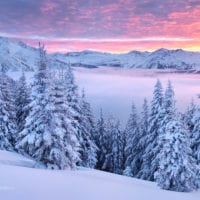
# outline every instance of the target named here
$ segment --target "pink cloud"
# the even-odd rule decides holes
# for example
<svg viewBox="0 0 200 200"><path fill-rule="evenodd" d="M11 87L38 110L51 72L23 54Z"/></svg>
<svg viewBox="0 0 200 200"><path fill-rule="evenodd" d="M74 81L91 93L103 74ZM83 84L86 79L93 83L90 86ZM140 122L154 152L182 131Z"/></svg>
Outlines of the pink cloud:
<svg viewBox="0 0 200 200"><path fill-rule="evenodd" d="M110 52L117 53L128 52L134 50L146 51L147 50L151 51L160 48L165 48L172 49L183 48L183 49L195 51L200 50L200 40L198 41L190 41L179 40L175 38L173 42L172 38L170 42L170 40L164 40L166 41L160 39L160 41L155 39L156 40L150 40L132 41L124 40L120 41L114 40L116 41L94 41L96 40L88 41L80 41L76 40L72 41L44 41L45 44L48 52L52 53L55 52L62 52L77 51L81 51L87 49L104 52ZM28 42L31 45L37 47L38 43L38 41L34 40L27 40L24 42Z"/></svg>
<svg viewBox="0 0 200 200"><path fill-rule="evenodd" d="M56 3L49 1L45 2L44 3L40 9L42 12L43 13L45 13L53 10L57 7Z"/></svg>
<svg viewBox="0 0 200 200"><path fill-rule="evenodd" d="M0 27L2 33L7 34L19 35L23 38L30 38L30 36L39 36L45 39L55 38L55 40L61 38L89 38L93 39L116 38L145 38L149 37L153 38L157 37L186 38L194 38L196 42L176 42L176 44L169 42L154 42L121 42L100 43L67 42L63 44L56 42L48 42L50 51L56 50L73 49L77 50L88 49L94 49L108 51L126 51L134 49L152 49L162 47L187 48L198 49L200 37L200 24L199 20L200 12L200 3L189 0L170 0L166 1L154 0L143 0L139 1L127 0L105 0L97 1L89 0L85 1L79 0L43 0L17 1L13 0L13 4L8 1L0 1ZM64 46L69 45L69 48Z"/></svg>

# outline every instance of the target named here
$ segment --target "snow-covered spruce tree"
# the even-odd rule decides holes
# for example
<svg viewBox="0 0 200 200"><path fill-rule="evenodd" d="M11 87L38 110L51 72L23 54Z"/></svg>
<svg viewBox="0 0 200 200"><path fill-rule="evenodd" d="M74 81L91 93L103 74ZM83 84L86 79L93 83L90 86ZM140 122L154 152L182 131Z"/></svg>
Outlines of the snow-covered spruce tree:
<svg viewBox="0 0 200 200"><path fill-rule="evenodd" d="M125 132L121 130L120 123L119 121L116 121L114 129L116 133L117 134L112 135L112 146L113 164L113 173L119 174L123 174L124 167L125 163Z"/></svg>
<svg viewBox="0 0 200 200"><path fill-rule="evenodd" d="M74 77L71 66L69 65L68 65L65 72L65 79L66 89L67 101L70 108L72 112L72 126L76 129L78 140L79 138L80 144L80 150L81 160L78 164L82 166L88 167L92 167L93 168L96 164L96 151L97 149L95 144L93 141L94 129L92 112L91 111L90 105L87 101L86 103L84 96L81 100L78 94L78 88L76 84L75 83ZM88 127L86 128L85 126L90 126L90 128Z"/></svg>
<svg viewBox="0 0 200 200"><path fill-rule="evenodd" d="M124 142L123 133L120 128L120 124L119 121L115 120L113 116L109 117L107 124L107 134L109 138L109 144L107 148L107 153L105 157L105 160L103 165L103 169L107 169L107 171L118 174L122 174L123 170L123 163L124 159L123 156Z"/></svg>
<svg viewBox="0 0 200 200"><path fill-rule="evenodd" d="M76 84L75 85L74 75L72 69L70 65L67 65L66 68L64 76L64 81L66 88L67 101L69 106L71 109L73 116L73 126L77 129L78 133L80 131L79 122L81 113L80 102L80 98L78 92L78 88Z"/></svg>
<svg viewBox="0 0 200 200"><path fill-rule="evenodd" d="M162 134L165 134L166 130L165 131L166 126L171 119L172 119L176 109L175 106L174 91L170 81L168 81L167 86L163 100L162 114L162 119L159 130L159 136L160 138ZM160 146L157 148L161 149L163 144L163 143L160 139L158 145Z"/></svg>
<svg viewBox="0 0 200 200"><path fill-rule="evenodd" d="M47 140L49 137L49 153L47 150L46 158L48 162L47 167L54 169L55 168L63 169L68 168L75 169L77 163L80 159L79 150L80 145L77 137L76 129L72 126L73 116L71 109L67 103L66 90L66 86L63 81L63 79L55 79L53 83L50 84L51 88L50 89L50 101L47 106L47 110L49 113L49 122L50 128L48 133L47 131Z"/></svg>
<svg viewBox="0 0 200 200"><path fill-rule="evenodd" d="M156 181L161 188L169 190L185 192L183 191L190 191L196 188L196 179L195 177L197 172L195 164L191 154L189 134L178 115L175 106L174 93L173 88L169 80L165 94L163 106L163 113L164 115L162 125L160 129L159 141L159 145L160 151L158 155L159 165L158 171L155 173L155 177Z"/></svg>
<svg viewBox="0 0 200 200"><path fill-rule="evenodd" d="M49 83L48 76L47 62L45 54L43 47L40 46L39 51L40 55L40 59L38 64L38 68L34 76L34 81L32 85L31 84L32 89L31 94L30 112L26 120L26 122L25 126L23 130L20 134L19 143L18 141L17 147L20 151L26 153L31 156L35 157L40 162L43 156L43 152L42 149L46 149L46 143L49 141L45 141L43 136L44 136L47 128L48 128L49 124L47 124L47 118L50 117L48 112L47 111L46 106L49 102L49 92L48 87Z"/></svg>
<svg viewBox="0 0 200 200"><path fill-rule="evenodd" d="M196 168L194 164L194 161L191 155L191 151L190 147L189 138L187 137L188 133L185 129L182 123L176 118L173 120L169 121L166 126L165 131L165 135L162 135L162 139L163 145L162 149L159 154L159 168L155 175L155 179L159 186L163 189L184 192L188 192L193 190L197 188L196 183Z"/></svg>
<svg viewBox="0 0 200 200"><path fill-rule="evenodd" d="M30 92L26 82L26 78L24 73L23 73L19 80L17 84L17 90L15 94L16 94L15 100L16 110L16 117L17 129L18 133L22 131L23 131L24 127L25 127L26 119L29 113L30 109L29 105L30 103Z"/></svg>
<svg viewBox="0 0 200 200"><path fill-rule="evenodd" d="M140 136L138 144L140 148L139 148L140 150L139 155L141 159L141 166L139 172L136 177L140 178L142 174L143 168L142 170L143 162L143 156L145 152L146 148L146 138L148 137L149 119L149 111L147 99L145 97L144 102L142 108L140 124Z"/></svg>
<svg viewBox="0 0 200 200"><path fill-rule="evenodd" d="M146 137L148 133L149 121L149 109L147 99L145 98L143 103L141 115L141 124L140 122L141 126L141 128L142 136L145 138ZM144 138L143 142L143 144L145 140Z"/></svg>
<svg viewBox="0 0 200 200"><path fill-rule="evenodd" d="M192 123L194 126L192 130L191 137L191 147L193 152L193 156L195 159L198 165L200 164L200 106L198 106L196 112L195 112L193 117L192 119Z"/></svg>
<svg viewBox="0 0 200 200"><path fill-rule="evenodd" d="M149 124L148 133L146 139L146 146L144 154L142 159L143 161L141 168L142 169L140 172L140 177L145 180L155 181L154 180L154 173L157 171L158 167L158 161L157 156L160 150L159 147L158 143L159 131L162 121L163 117L162 109L163 99L163 92L161 83L158 79L157 82L155 86L154 91L153 99L151 103L151 109L149 119Z"/></svg>
<svg viewBox="0 0 200 200"><path fill-rule="evenodd" d="M163 117L160 130L164 133L165 131L164 129L166 124L167 124L169 120L171 120L176 109L175 110L175 105L174 92L171 82L172 81L168 81L167 86L164 97L163 102L163 107L162 111Z"/></svg>
<svg viewBox="0 0 200 200"><path fill-rule="evenodd" d="M136 108L134 104L132 104L132 108L131 112L126 128L125 133L126 131L126 141L125 154L126 158L125 167L125 172L128 176L127 171L131 171L130 176L134 176L138 175L139 169L140 171L141 166L140 143L139 145L140 136L139 119L137 113ZM127 170L127 168L129 168L132 170Z"/></svg>
<svg viewBox="0 0 200 200"><path fill-rule="evenodd" d="M93 168L96 166L97 158L96 151L97 153L97 147L94 141L94 131L95 133L94 117L93 117L90 104L86 101L85 94L83 90L82 97L80 103L81 113L80 117L81 137L79 141L80 143L80 156L81 160L79 164L82 166L86 167Z"/></svg>
<svg viewBox="0 0 200 200"><path fill-rule="evenodd" d="M0 149L7 150L13 150L14 148L15 143L16 139L16 118L15 113L14 98L12 89L13 85L13 80L7 76L5 71L4 66L1 66L0 77Z"/></svg>
<svg viewBox="0 0 200 200"><path fill-rule="evenodd" d="M79 158L78 149L77 149L79 145L75 134L74 133L74 129L71 125L72 118L70 115L70 111L66 100L65 85L62 79L62 81L53 80L52 82L48 79L49 75L49 70L47 66L47 61L45 52L43 47L39 48L40 55L40 59L38 69L34 76L34 81L32 86L31 101L30 105L31 109L29 114L26 120L25 128L20 134L20 140L17 146L20 151L29 155L36 159L40 163L49 168L54 169L74 168Z"/></svg>
<svg viewBox="0 0 200 200"><path fill-rule="evenodd" d="M17 82L11 78L12 77L7 76L8 84L9 97L10 119L10 126L12 131L10 132L12 132L11 136L10 141L15 151L15 146L18 136L17 126L16 115L16 106L15 102L17 86Z"/></svg>
<svg viewBox="0 0 200 200"><path fill-rule="evenodd" d="M194 117L197 111L197 107L194 102L193 100L192 100L186 111L183 115L183 119L188 128L191 134L193 132L194 126L195 125L194 122Z"/></svg>
<svg viewBox="0 0 200 200"><path fill-rule="evenodd" d="M75 83L74 75L71 67L69 63L66 67L64 76L65 90L67 98L67 103L69 106L71 113L72 113L71 116L72 117L71 124L74 128L75 131L76 129L76 135L79 141L84 141L84 134L85 134L81 126L81 101L78 92L78 88L76 84ZM80 148L80 154L82 153L83 149ZM82 165L81 160L78 164L78 165ZM81 145L84 146L84 144Z"/></svg>
<svg viewBox="0 0 200 200"><path fill-rule="evenodd" d="M97 161L96 168L102 170L103 168L104 163L106 158L106 156L108 153L108 148L110 145L111 138L107 135L107 128L106 123L104 118L102 108L100 112L100 117L97 121L95 129L95 144L96 144L98 149L97 152Z"/></svg>

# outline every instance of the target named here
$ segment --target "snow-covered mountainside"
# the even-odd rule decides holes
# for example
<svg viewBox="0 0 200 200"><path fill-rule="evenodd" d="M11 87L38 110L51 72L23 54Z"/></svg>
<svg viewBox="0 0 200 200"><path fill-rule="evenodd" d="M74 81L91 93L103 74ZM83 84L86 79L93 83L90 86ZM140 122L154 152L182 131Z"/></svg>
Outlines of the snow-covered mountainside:
<svg viewBox="0 0 200 200"><path fill-rule="evenodd" d="M195 52L191 52L183 51L182 49L172 50L162 49L158 49L160 50L155 51L147 56L143 61L138 63L134 65L134 67L141 68L147 68L151 69L152 68L159 69L163 69L170 68L180 70L190 70L195 69L199 70L200 68L200 53Z"/></svg>
<svg viewBox="0 0 200 200"><path fill-rule="evenodd" d="M51 55L56 59L65 62L67 61L76 66L80 65L92 67L97 66L105 66L122 67L126 67L128 68L135 67L134 65L143 61L149 54L149 52L143 52L133 51L126 54L116 54L104 53L92 51L83 51L81 52L76 52L64 54L55 54Z"/></svg>
<svg viewBox="0 0 200 200"><path fill-rule="evenodd" d="M8 68L12 70L16 70L20 69L27 70L33 70L35 66L37 63L38 57L38 53L37 49L30 47L20 42L16 42L12 40L5 38L1 38L0 36L0 64L3 64Z"/></svg>
<svg viewBox="0 0 200 200"><path fill-rule="evenodd" d="M6 38L4 38L0 37L0 65L3 64L8 69L12 71L20 70L31 71L35 69L38 63L39 57L38 49L36 48L31 47L21 42L17 42L17 41ZM61 64L59 63L61 62L53 60L48 54L48 60L50 65L55 67Z"/></svg>
<svg viewBox="0 0 200 200"><path fill-rule="evenodd" d="M105 66L122 67L131 68L166 69L166 68L189 71L200 71L200 53L196 52L191 52L180 50L182 49L174 50L160 49L153 52L146 52L132 51L128 53L122 54L116 54L104 53L92 51L73 52L64 54L58 53L48 55L49 65L53 67L57 67L63 64L69 64L69 63L73 66L79 66L91 68L101 66ZM23 43L19 42L6 38L0 37L0 64L2 63L12 70L34 70L37 64L38 60L38 50Z"/></svg>
<svg viewBox="0 0 200 200"><path fill-rule="evenodd" d="M161 200L195 200L199 199L200 192L199 191L191 193L181 193L162 190L157 187L155 183L150 182L104 172L83 168L76 171L71 171L67 170L61 171L54 171L34 168L35 162L18 154L5 151L0 151L0 198L3 200L55 200L55 199L64 200L68 199L71 200L134 200L132 199L141 200Z"/></svg>
<svg viewBox="0 0 200 200"><path fill-rule="evenodd" d="M126 54L112 54L95 52L89 51L85 51L78 53L68 53L64 55L60 54L53 54L52 56L56 59L65 62L67 61L73 64L82 64L90 66L107 66L122 67L133 68L164 69L168 69L168 68L172 69L194 71L200 71L200 53L194 52L189 52L181 50L182 49L174 50L160 49L151 53L149 52L143 52L133 51Z"/></svg>

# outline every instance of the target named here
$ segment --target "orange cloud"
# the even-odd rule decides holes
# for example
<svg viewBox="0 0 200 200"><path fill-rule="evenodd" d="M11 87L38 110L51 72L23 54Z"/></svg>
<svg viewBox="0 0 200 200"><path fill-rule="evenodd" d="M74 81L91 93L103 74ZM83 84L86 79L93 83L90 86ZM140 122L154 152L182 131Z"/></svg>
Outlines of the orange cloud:
<svg viewBox="0 0 200 200"><path fill-rule="evenodd" d="M85 1L81 0L35 0L23 1L13 0L11 4L10 1L0 1L0 27L1 31L0 36L17 36L17 38L24 39L30 43L35 44L38 38L44 40L50 52L57 51L79 51L85 49L90 49L113 52L123 52L133 50L152 50L158 48L181 48L193 50L199 50L200 30L200 2L192 0L169 0L165 1L155 0L105 0L97 1L89 0ZM162 40L158 38L175 38L176 40L164 39ZM128 37L132 40L123 41ZM88 38L92 41L87 40L83 41L84 38ZM194 39L189 41L184 38L189 38ZM144 38L152 38L149 40L144 40ZM177 39L177 38L183 38L183 41ZM72 38L82 38L75 40ZM110 37L110 41L105 39Z"/></svg>
<svg viewBox="0 0 200 200"><path fill-rule="evenodd" d="M145 51L152 51L159 48L177 49L180 48L187 50L196 51L200 51L200 40L198 41L194 40L179 40L175 38L173 42L172 40L174 39L168 40L163 40L159 41L155 38L150 41L144 39L140 41L123 40L104 41L106 42L93 40L91 41L59 41L61 42L55 41L44 41L46 46L47 51L51 53L56 52L61 52L65 53L66 52L78 51L87 50L85 49L104 52L120 53L127 52L134 50ZM26 40L29 44L37 47L38 43L38 42L31 40L28 41Z"/></svg>

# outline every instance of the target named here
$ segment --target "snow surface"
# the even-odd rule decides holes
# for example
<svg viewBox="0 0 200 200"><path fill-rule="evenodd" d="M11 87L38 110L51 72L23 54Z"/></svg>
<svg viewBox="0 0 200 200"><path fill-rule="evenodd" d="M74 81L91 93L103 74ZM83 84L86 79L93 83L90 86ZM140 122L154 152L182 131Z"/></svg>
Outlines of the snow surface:
<svg viewBox="0 0 200 200"><path fill-rule="evenodd" d="M65 171L54 171L43 169L39 169L33 168L35 162L15 153L4 151L0 151L0 199L3 200L75 200L150 200L199 200L200 191L189 193L182 193L167 191L159 189L155 183L150 182L113 174L84 168L79 169L76 171L63 170Z"/></svg>

